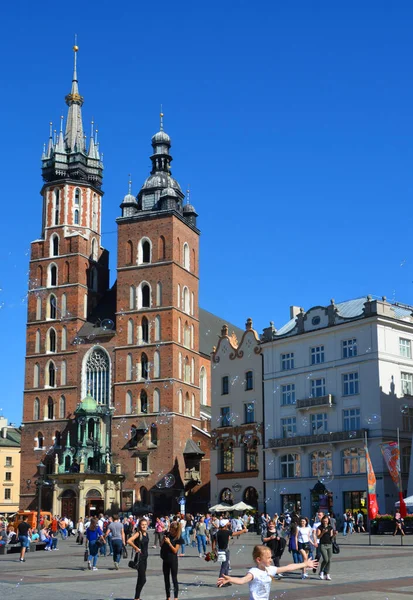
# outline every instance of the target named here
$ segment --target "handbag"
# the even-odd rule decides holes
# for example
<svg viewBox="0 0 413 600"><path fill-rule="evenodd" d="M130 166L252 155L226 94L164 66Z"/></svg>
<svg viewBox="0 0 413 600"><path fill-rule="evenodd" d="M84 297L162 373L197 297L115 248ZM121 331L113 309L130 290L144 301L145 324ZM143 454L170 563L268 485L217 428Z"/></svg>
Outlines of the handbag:
<svg viewBox="0 0 413 600"><path fill-rule="evenodd" d="M123 543L122 548L122 557L123 559L127 559L128 557L128 553L127 548Z"/></svg>
<svg viewBox="0 0 413 600"><path fill-rule="evenodd" d="M88 560L88 555L89 557L88 551L89 550L85 549L84 554L84 562L87 562Z"/></svg>
<svg viewBox="0 0 413 600"><path fill-rule="evenodd" d="M332 542L332 553L335 554L339 554L340 552L340 548L338 544L334 539Z"/></svg>
<svg viewBox="0 0 413 600"><path fill-rule="evenodd" d="M134 569L138 569L140 557L140 553L136 552L135 555L134 559L129 561L128 563L128 567Z"/></svg>
<svg viewBox="0 0 413 600"><path fill-rule="evenodd" d="M217 560L218 562L222 563L226 561L226 551L219 551L218 549L218 553Z"/></svg>

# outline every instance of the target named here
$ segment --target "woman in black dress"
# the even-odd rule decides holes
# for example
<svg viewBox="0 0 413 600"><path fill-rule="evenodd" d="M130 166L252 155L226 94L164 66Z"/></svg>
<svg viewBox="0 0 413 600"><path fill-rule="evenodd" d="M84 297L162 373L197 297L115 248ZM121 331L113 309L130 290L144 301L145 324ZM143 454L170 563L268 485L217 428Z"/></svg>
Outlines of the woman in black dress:
<svg viewBox="0 0 413 600"><path fill-rule="evenodd" d="M148 526L148 521L143 517L139 522L136 532L128 539L127 543L133 547L136 552L136 559L138 563L137 572L137 580L135 594L135 600L140 600L140 594L146 582L146 575L148 552L149 537L147 532Z"/></svg>
<svg viewBox="0 0 413 600"><path fill-rule="evenodd" d="M179 548L184 542L181 536L181 525L175 521L171 523L169 532L166 533L161 545L161 551L160 555L163 562L163 570L165 586L166 599L170 600L170 592L171 588L170 581L170 576L172 576L175 600L178 600L178 594L179 592L177 575L178 571L178 555Z"/></svg>

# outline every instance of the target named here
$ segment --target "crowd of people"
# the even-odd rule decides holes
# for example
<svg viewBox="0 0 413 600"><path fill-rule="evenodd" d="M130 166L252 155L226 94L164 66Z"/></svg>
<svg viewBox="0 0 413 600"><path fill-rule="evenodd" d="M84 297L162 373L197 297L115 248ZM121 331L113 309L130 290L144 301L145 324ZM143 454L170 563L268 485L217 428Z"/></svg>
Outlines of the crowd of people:
<svg viewBox="0 0 413 600"><path fill-rule="evenodd" d="M20 561L25 562L25 553L31 541L44 541L46 551L57 550L58 536L64 541L75 535L77 544L84 547L84 559L89 570L97 571L99 557L112 556L114 570L119 570L122 557L129 558L128 566L138 571L134 599L140 600L142 591L146 583L147 560L150 546L160 551L166 598L178 598L178 558L185 558L188 547L195 548L200 559L218 562L220 567L217 585L221 587L236 584L249 584L251 598L266 598L267 596L256 596L254 589L268 590L272 579L281 579L285 573L300 571L302 579L306 579L311 569L315 574L319 565L318 577L322 580L331 581L331 568L334 544L336 545L337 523L333 513L327 514L319 510L310 525L309 518L293 513L270 516L263 513L256 519L250 514L236 516L229 513L219 515L208 513L204 515L179 514L153 518L152 514L139 517L132 516L121 518L116 514L110 516L101 514L95 517L80 518L76 525L68 518L55 516L52 520L42 519L37 530L30 527L25 516L15 532L13 525L0 520L0 543L21 543ZM243 578L231 577L230 540L245 534L251 530L261 535L261 543L253 549L253 560L255 564ZM349 511L344 516L344 535L353 532L355 522L359 532L365 531L363 519ZM280 567L281 557L287 548L292 557L292 564ZM149 540L149 527L154 529Z"/></svg>

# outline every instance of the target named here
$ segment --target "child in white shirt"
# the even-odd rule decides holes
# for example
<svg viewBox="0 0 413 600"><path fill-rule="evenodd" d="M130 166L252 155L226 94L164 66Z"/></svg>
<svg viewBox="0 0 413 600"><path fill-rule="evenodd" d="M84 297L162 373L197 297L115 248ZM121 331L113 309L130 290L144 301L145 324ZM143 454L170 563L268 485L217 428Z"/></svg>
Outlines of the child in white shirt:
<svg viewBox="0 0 413 600"><path fill-rule="evenodd" d="M228 575L224 575L218 579L217 586L221 587L232 583L237 584L249 583L249 600L269 600L271 584L271 580L277 575L282 573L289 572L305 568L316 568L318 563L310 559L303 563L297 564L294 563L283 567L276 567L271 565L272 561L271 552L270 548L262 545L256 545L253 550L252 557L257 566L250 569L244 577L233 577Z"/></svg>

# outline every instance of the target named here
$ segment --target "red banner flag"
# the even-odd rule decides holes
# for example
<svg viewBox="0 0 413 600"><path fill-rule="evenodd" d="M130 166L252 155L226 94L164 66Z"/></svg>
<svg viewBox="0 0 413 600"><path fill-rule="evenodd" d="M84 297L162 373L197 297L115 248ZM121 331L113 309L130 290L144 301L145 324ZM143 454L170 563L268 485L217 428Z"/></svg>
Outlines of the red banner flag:
<svg viewBox="0 0 413 600"><path fill-rule="evenodd" d="M402 518L406 517L407 513L407 510L405 502L403 498L400 465L400 450L398 442L393 442L381 443L381 448L382 454L387 466L392 479L399 491L399 497L400 507L399 511Z"/></svg>
<svg viewBox="0 0 413 600"><path fill-rule="evenodd" d="M368 489L368 516L369 520L375 519L379 511L377 499L376 494L376 479L375 475L370 458L366 443L365 449L367 469Z"/></svg>

